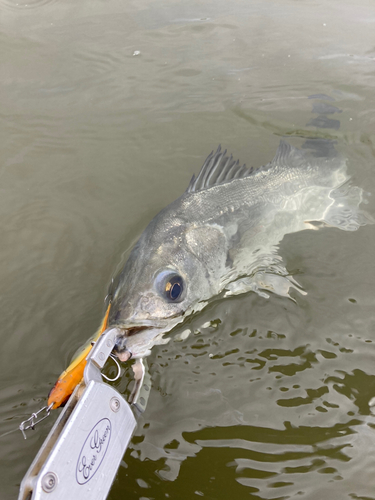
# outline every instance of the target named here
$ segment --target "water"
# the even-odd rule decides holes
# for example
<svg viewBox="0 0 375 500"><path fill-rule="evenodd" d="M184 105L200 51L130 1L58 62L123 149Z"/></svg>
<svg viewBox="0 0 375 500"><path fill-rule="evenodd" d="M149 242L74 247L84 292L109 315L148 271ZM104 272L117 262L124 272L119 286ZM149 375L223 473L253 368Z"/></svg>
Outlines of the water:
<svg viewBox="0 0 375 500"><path fill-rule="evenodd" d="M0 171L0 270L1 294L0 433L14 429L22 418L43 405L51 387L78 347L95 331L102 317L107 286L124 254L154 215L182 193L208 153L220 143L248 165L258 166L272 159L281 136L300 147L306 137L321 137L336 141L336 149L347 158L354 183L375 195L374 168L375 9L371 1L306 3L290 1L176 2L81 2L1 0L1 41L3 52L0 78L2 157ZM271 294L269 300L252 293L215 302L175 332L181 334L188 328L193 332L184 340L156 347L148 361L153 385L146 412L124 458L109 498L254 498L375 498L374 460L375 424L367 403L375 394L374 305L374 226L369 225L352 234L329 228L287 235L280 244L280 255L307 295L292 291L295 301ZM51 417L25 442L19 432L1 438L1 499L15 498L22 478L53 422ZM132 377L127 372L117 386L126 392ZM374 195L365 209L374 214Z"/></svg>

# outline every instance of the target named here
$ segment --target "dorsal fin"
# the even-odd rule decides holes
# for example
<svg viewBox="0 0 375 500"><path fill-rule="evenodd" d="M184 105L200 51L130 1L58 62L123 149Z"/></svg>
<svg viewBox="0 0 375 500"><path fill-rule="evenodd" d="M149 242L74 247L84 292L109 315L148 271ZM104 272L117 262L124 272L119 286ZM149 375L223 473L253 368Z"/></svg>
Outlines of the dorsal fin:
<svg viewBox="0 0 375 500"><path fill-rule="evenodd" d="M304 156L302 152L282 140L281 140L274 159L269 163L264 166L256 168L246 168L246 165L240 165L239 161L234 161L232 156L226 156L227 150L221 151L221 146L214 152L212 151L205 161L197 177L193 176L187 189L188 193L198 192L207 189L216 185L221 185L236 179L248 177L262 171L266 171L275 167L284 168L290 168L301 164L304 160Z"/></svg>
<svg viewBox="0 0 375 500"><path fill-rule="evenodd" d="M226 183L232 180L248 176L253 172L253 168L248 169L244 163L244 165L240 165L239 161L233 160L233 156L226 156L227 150L221 151L221 147L220 145L215 153L212 151L205 161L197 177L193 176L187 189L187 192L198 192L214 186Z"/></svg>

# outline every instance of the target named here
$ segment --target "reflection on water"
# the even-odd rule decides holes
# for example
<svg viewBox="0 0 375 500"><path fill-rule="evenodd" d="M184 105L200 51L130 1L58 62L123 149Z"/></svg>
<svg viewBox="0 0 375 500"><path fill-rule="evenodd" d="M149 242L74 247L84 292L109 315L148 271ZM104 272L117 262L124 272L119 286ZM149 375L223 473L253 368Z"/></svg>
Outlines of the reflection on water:
<svg viewBox="0 0 375 500"><path fill-rule="evenodd" d="M2 147L0 174L0 281L3 289L0 298L0 434L13 429L24 417L44 404L49 390L77 348L96 330L103 313L103 298L119 260L158 211L181 194L207 154L220 143L253 166L263 165L272 157L282 136L299 148L308 138L335 141L335 148L346 159L353 185L375 194L373 178L374 150L373 6L361 0L360 5L335 0L322 6L290 1L180 2L58 2L2 0L2 24L0 38L4 51L0 80ZM327 226L286 236L277 249L288 277L292 277L306 294L288 288L292 300L267 291L268 299L251 292L216 301L173 332L169 344L155 347L149 361L153 387L146 411L121 466L109 498L254 498L375 498L373 446L375 424L367 403L375 395L373 285L374 226L368 225L350 233ZM1 439L0 474L3 500L15 498L22 477L51 426L53 417L25 442L16 432ZM132 377L128 369L117 385L122 392L130 391ZM368 213L374 214L373 196L365 194Z"/></svg>

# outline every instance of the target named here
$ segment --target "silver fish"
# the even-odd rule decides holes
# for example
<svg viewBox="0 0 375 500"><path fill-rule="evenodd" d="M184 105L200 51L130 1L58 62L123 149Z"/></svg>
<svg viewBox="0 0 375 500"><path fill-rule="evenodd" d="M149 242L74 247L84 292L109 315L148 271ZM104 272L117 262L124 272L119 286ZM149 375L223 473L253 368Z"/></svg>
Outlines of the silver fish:
<svg viewBox="0 0 375 500"><path fill-rule="evenodd" d="M247 168L219 148L208 156L197 177L193 176L189 186L182 196L162 210L149 224L134 247L118 279L112 303L108 326L118 328L117 352L120 359L141 358L148 355L153 345L165 342L163 335L195 311L201 310L210 298L223 294L228 295L253 291L266 296L268 291L288 296L289 287L299 288L297 283L287 273L277 252L277 245L286 234L327 224L351 232L372 221L371 217L357 208L363 199L363 189L348 185L346 162L337 156L322 158L295 148L281 141L275 157L270 163L257 169Z"/></svg>

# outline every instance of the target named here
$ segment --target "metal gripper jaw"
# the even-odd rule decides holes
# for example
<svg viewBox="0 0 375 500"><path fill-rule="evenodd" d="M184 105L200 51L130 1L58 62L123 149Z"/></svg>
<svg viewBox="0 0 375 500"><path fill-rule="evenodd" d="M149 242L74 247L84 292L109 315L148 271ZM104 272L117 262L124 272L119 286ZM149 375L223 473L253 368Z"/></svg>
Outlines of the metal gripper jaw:
<svg viewBox="0 0 375 500"><path fill-rule="evenodd" d="M112 351L118 333L115 327L103 333L89 354L84 374L84 382L77 387L54 425L22 481L18 500L64 500L68 499L93 500L104 500L108 494L120 463L136 426L136 417L145 409L150 389L150 380L142 360L137 360L134 365L135 383L130 399L131 407L116 389L103 381L101 371Z"/></svg>

